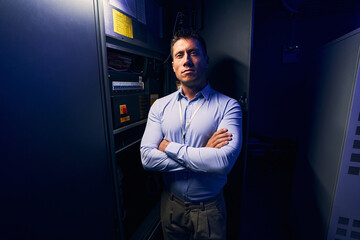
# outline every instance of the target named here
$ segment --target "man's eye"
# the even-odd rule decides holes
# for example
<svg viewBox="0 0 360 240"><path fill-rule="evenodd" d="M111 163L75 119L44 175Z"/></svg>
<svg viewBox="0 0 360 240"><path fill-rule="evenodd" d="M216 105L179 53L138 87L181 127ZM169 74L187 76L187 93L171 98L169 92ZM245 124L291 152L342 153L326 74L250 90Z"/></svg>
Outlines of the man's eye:
<svg viewBox="0 0 360 240"><path fill-rule="evenodd" d="M198 52L197 51L193 51L192 50L191 55L198 55Z"/></svg>
<svg viewBox="0 0 360 240"><path fill-rule="evenodd" d="M183 57L182 56L182 54L178 54L174 57L179 58Z"/></svg>

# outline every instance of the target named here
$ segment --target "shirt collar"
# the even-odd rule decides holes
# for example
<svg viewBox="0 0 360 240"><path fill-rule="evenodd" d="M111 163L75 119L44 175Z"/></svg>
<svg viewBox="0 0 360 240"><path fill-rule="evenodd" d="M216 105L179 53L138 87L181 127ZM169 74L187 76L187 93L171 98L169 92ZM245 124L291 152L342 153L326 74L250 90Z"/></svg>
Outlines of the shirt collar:
<svg viewBox="0 0 360 240"><path fill-rule="evenodd" d="M211 88L209 82L202 90L197 93L195 98L197 98L201 95L207 100L209 99ZM182 91L182 88L181 85L178 91L178 100L185 96Z"/></svg>

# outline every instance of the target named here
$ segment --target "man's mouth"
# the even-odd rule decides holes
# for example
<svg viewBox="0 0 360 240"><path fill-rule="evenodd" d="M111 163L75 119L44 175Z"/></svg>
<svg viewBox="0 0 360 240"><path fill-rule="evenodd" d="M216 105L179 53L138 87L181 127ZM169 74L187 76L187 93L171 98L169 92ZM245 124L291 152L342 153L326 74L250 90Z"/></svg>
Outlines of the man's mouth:
<svg viewBox="0 0 360 240"><path fill-rule="evenodd" d="M183 73L191 73L196 71L193 69L187 69L182 72Z"/></svg>

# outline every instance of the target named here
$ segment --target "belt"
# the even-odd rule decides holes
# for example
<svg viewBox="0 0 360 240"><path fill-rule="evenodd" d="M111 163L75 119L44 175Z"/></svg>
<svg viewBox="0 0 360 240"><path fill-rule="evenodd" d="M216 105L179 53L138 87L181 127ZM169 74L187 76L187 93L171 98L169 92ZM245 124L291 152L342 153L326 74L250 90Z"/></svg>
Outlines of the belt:
<svg viewBox="0 0 360 240"><path fill-rule="evenodd" d="M185 201L180 198L174 194L168 191L167 192L171 201L174 201L181 205L182 205L186 208L189 208L194 209L199 208L203 210L205 209L206 205L213 204L218 198L222 196L222 192L215 197L213 198L202 201L195 201L197 202L189 201Z"/></svg>

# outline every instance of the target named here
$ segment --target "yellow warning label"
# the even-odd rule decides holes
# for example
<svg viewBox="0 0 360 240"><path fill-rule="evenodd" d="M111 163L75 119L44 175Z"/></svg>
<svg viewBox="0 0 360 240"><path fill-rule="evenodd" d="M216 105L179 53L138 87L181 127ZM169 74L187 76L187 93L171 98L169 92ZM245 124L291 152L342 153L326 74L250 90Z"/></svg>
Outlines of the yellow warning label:
<svg viewBox="0 0 360 240"><path fill-rule="evenodd" d="M130 120L130 116L128 116L120 118L120 123L122 123Z"/></svg>
<svg viewBox="0 0 360 240"><path fill-rule="evenodd" d="M113 22L114 32L130 38L133 38L133 34L132 19L129 17L114 9L112 9L113 11Z"/></svg>

